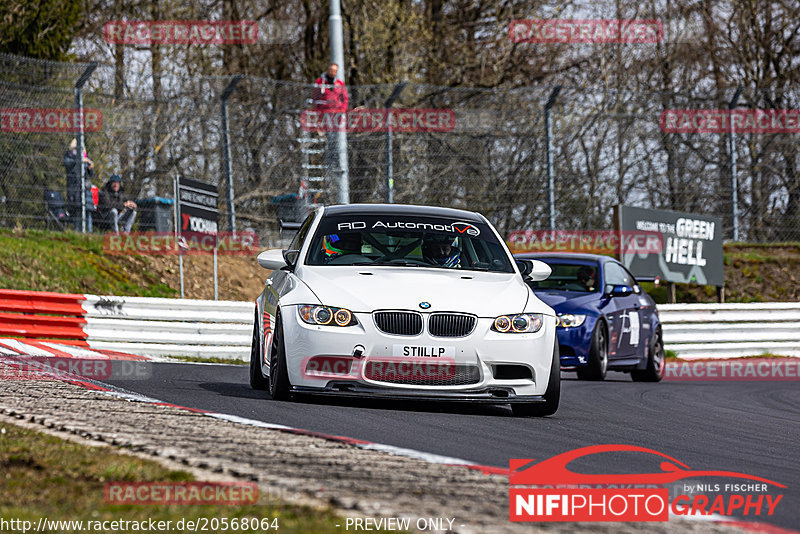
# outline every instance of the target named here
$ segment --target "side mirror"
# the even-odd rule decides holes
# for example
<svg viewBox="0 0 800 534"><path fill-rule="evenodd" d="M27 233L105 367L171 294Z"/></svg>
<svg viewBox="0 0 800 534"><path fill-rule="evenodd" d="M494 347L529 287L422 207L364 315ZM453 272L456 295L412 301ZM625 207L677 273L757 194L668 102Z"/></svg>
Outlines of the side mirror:
<svg viewBox="0 0 800 534"><path fill-rule="evenodd" d="M631 286L623 285L614 285L608 293L609 297L624 297L629 295L633 293L633 289Z"/></svg>
<svg viewBox="0 0 800 534"><path fill-rule="evenodd" d="M270 249L259 254L257 258L258 264L263 268L270 270L279 270L287 265L283 251L279 249Z"/></svg>
<svg viewBox="0 0 800 534"><path fill-rule="evenodd" d="M552 272L551 267L547 263L537 260L528 260L531 264L531 270L528 276L531 280L536 281L541 281L545 280L549 277Z"/></svg>
<svg viewBox="0 0 800 534"><path fill-rule="evenodd" d="M533 265L531 260L516 260L516 264L523 278L527 277L531 273L533 269Z"/></svg>
<svg viewBox="0 0 800 534"><path fill-rule="evenodd" d="M298 250L283 250L282 253L285 261L287 265L294 265L296 261L300 251Z"/></svg>

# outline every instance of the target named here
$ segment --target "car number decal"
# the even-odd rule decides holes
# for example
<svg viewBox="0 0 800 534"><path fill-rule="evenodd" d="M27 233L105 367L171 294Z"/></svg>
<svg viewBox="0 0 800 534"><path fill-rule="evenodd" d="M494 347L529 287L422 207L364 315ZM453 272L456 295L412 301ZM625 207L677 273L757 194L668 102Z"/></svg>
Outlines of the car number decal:
<svg viewBox="0 0 800 534"><path fill-rule="evenodd" d="M423 358L427 357L432 358L439 358L444 357L451 358L455 358L455 346L413 346L397 344L393 344L393 357L419 357Z"/></svg>
<svg viewBox="0 0 800 534"><path fill-rule="evenodd" d="M638 346L639 342L640 334L640 325L639 316L638 312L633 311L629 313L630 329L630 344L634 346Z"/></svg>

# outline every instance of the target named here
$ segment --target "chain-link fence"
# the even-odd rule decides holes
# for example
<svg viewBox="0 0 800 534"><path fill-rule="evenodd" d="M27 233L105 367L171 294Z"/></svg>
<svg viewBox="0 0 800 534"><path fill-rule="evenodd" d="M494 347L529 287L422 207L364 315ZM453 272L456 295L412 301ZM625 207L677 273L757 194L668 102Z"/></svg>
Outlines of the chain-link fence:
<svg viewBox="0 0 800 534"><path fill-rule="evenodd" d="M113 174L119 174L131 198L171 197L174 177L185 177L220 185L221 229L225 229L227 185L223 153L222 96L227 95L232 180L237 229L255 228L264 243L275 242L278 219L299 215L291 197L302 193L309 203L335 203L340 197L340 175L330 166L331 135L303 127L302 111L311 109L313 86L249 77L237 80L227 77L122 76L118 66L100 64L83 87L84 106L102 112L102 127L85 133L87 156L94 162L92 182L99 186ZM613 227L612 208L616 204L718 215L723 218L725 238L733 237L733 180L734 175L740 241L791 241L800 239L800 179L796 133L736 133L734 174L728 133L665 133L658 119L666 109L726 109L732 93L720 96L655 92L649 93L563 87L551 107L551 145L556 229L603 229ZM451 110L456 118L452 129L441 131L352 131L347 134L347 173L350 202L383 202L388 198L391 173L394 202L449 206L483 212L502 231L549 228L549 215L544 108L554 88L478 89L410 85L349 86L350 109L381 110L394 92L393 108ZM44 190L65 191L65 156L76 133L62 128L46 132L15 129L7 120L19 108L75 108L75 84L89 65L57 63L0 55L0 103L4 116L0 140L0 226L44 227L47 222ZM765 91L745 91L739 101L740 108L775 108L776 95ZM796 94L776 96L782 108L799 107Z"/></svg>

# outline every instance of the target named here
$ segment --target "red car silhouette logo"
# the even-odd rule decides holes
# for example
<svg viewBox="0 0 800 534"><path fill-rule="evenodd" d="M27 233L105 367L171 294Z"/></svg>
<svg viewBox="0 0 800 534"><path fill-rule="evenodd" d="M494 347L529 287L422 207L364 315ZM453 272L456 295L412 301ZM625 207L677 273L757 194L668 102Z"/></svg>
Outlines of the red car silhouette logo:
<svg viewBox="0 0 800 534"><path fill-rule="evenodd" d="M585 447L566 452L549 459L537 463L532 459L510 459L510 485L561 485L594 484L600 485L611 484L665 484L692 477L710 476L740 478L767 483L784 489L786 486L765 478L729 471L707 470L694 470L678 460L655 450L637 446L618 444L608 444ZM654 455L667 459L660 464L661 472L634 474L584 474L570 471L566 465L578 458L605 452L640 452Z"/></svg>

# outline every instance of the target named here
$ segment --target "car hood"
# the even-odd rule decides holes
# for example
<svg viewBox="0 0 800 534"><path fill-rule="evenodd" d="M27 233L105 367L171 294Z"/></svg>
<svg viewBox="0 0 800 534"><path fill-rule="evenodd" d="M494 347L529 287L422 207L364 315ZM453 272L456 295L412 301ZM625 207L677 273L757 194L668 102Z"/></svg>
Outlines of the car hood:
<svg viewBox="0 0 800 534"><path fill-rule="evenodd" d="M320 267L304 267L297 273L324 305L347 308L355 312L369 312L379 309L402 309L423 311L419 305L423 301L431 304L427 312L454 311L470 313L482 317L491 317L524 311L528 299L534 297L519 275L512 273L499 273L407 267L381 267L324 266ZM547 307L540 305L544 312Z"/></svg>
<svg viewBox="0 0 800 534"><path fill-rule="evenodd" d="M535 293L538 298L553 308L558 313L583 313L587 311L596 311L600 297L598 293L593 293L589 294L581 292L537 289Z"/></svg>

